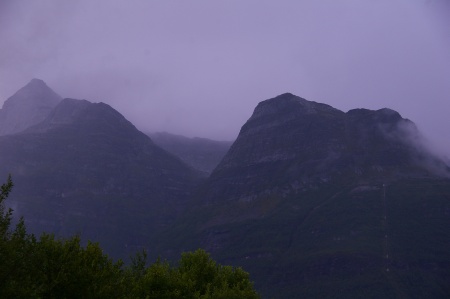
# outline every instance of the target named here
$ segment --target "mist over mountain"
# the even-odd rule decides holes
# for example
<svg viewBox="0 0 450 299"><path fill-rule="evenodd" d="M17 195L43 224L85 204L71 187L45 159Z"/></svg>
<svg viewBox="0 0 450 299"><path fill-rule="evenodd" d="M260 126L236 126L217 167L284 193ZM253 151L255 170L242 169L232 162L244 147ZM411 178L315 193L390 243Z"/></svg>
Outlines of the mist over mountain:
<svg viewBox="0 0 450 299"><path fill-rule="evenodd" d="M45 231L61 237L79 233L84 240L98 241L112 257L128 258L129 254L145 248L151 258L175 259L182 251L204 248L218 261L241 267L248 271L264 298L357 298L371 296L377 298L448 297L450 273L450 184L448 163L429 151L416 125L392 109L354 109L344 112L325 104L310 101L288 93L260 102L230 148L230 143L161 133L143 134L121 114L107 104L57 97L42 81L33 80L6 102L2 111L13 111L20 129L0 137L0 177L12 173L15 185L8 202L18 216L24 216L28 229L36 234ZM39 115L40 121L29 122L28 115Z"/></svg>
<svg viewBox="0 0 450 299"><path fill-rule="evenodd" d="M0 104L32 77L42 78L58 93L67 97L105 102L120 112L143 132L161 131L220 140L234 140L255 106L263 99L288 91L310 100L326 103L343 111L359 107L375 110L388 106L416 123L435 147L450 157L450 142L447 137L450 87L448 80L450 76L450 12L448 0L362 0L349 3L332 0L312 1L285 0L283 4L267 1L262 4L257 0L226 2L173 3L165 1L140 1L131 3L115 0L63 2L56 0L43 0L47 4L33 1L25 3L13 0L2 0L0 11Z"/></svg>
<svg viewBox="0 0 450 299"><path fill-rule="evenodd" d="M158 145L169 152L175 155L194 168L204 172L210 174L223 158L232 144L232 141L218 141L205 138L189 138L184 136L171 134L166 132L157 132L146 134Z"/></svg>
<svg viewBox="0 0 450 299"><path fill-rule="evenodd" d="M36 124L44 120L50 112L62 99L62 98L47 86L44 81L37 79L33 79L25 86L18 91L4 102L2 109L0 109L0 136L16 133L22 131L28 127Z"/></svg>
<svg viewBox="0 0 450 299"><path fill-rule="evenodd" d="M12 174L15 185L14 191L10 198L11 204L17 211L16 215L23 215L30 230L36 233L47 231L63 236L80 233L84 239L98 240L114 256L127 257L127 253L139 248L148 246L149 237L157 230L171 222L186 206L189 193L200 177L199 173L193 170L181 161L154 144L149 137L139 131L117 111L103 103L92 103L86 100L64 99L51 111L43 121L19 133L0 137L0 176L5 177L8 173ZM13 97L11 103L20 108L28 103L15 102ZM46 101L38 92L35 102Z"/></svg>

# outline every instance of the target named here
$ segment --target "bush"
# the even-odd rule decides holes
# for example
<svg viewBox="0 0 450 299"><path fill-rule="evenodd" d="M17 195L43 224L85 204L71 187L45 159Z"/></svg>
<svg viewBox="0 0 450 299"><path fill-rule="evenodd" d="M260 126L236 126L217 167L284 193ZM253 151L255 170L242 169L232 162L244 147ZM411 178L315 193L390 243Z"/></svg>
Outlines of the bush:
<svg viewBox="0 0 450 299"><path fill-rule="evenodd" d="M89 242L86 247L80 246L80 236L74 236L68 239L57 239L53 235L44 233L38 239L32 234L27 233L23 219L11 230L12 209L6 209L4 203L14 185L9 176L7 182L0 187L0 298L167 298L259 298L253 287L248 274L240 268L218 265L205 251L200 249L194 252L183 253L177 267L173 267L166 261L158 260L147 268L145 252L136 255L129 267L125 267L121 260L115 262L104 254L99 244Z"/></svg>

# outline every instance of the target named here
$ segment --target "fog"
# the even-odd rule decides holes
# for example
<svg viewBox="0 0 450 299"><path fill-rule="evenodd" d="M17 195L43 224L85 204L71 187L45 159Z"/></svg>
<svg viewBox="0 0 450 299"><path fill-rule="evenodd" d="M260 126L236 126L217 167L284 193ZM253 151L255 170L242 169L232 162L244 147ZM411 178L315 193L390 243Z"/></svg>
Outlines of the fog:
<svg viewBox="0 0 450 299"><path fill-rule="evenodd" d="M61 96L108 103L144 131L166 131L178 134L226 140L234 139L258 102L288 92L318 102L326 103L344 111L354 108L378 109L387 107L414 121L435 149L450 156L449 119L450 101L450 6L446 0L320 0L265 1L261 0L195 1L119 1L0 0L0 104L32 78L41 78Z"/></svg>

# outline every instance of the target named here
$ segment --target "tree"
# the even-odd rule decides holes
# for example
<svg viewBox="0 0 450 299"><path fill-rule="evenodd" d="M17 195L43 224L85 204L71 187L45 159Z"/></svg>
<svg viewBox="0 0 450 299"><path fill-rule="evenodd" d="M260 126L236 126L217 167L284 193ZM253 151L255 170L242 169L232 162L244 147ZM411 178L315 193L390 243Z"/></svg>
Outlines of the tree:
<svg viewBox="0 0 450 299"><path fill-rule="evenodd" d="M5 183L0 187L0 298L149 298L196 298L200 299L217 298L259 298L253 287L248 274L240 268L218 265L205 251L200 249L194 252L183 253L177 267L173 267L166 261L158 260L147 268L146 252L136 254L130 267L125 267L121 260L114 262L104 253L98 243L88 242L86 247L81 246L79 236L74 236L68 239L57 239L54 235L45 233L38 238L27 232L23 219L11 230L13 209L5 209L4 202L12 189L13 185L10 175Z"/></svg>
<svg viewBox="0 0 450 299"><path fill-rule="evenodd" d="M177 270L188 290L197 296L192 298L260 298L253 289L253 286L249 278L249 274L240 268L234 268L230 266L223 266L216 263L205 250L199 249L194 252L183 253Z"/></svg>
<svg viewBox="0 0 450 299"><path fill-rule="evenodd" d="M201 299L214 298L260 298L254 290L248 274L240 268L234 268L230 266L223 266L218 264L212 259L208 253L201 249L192 252L183 253L177 267L171 267L167 261L162 262L159 258L156 262L146 269L145 273L138 279L134 289L133 297L138 298L197 298Z"/></svg>

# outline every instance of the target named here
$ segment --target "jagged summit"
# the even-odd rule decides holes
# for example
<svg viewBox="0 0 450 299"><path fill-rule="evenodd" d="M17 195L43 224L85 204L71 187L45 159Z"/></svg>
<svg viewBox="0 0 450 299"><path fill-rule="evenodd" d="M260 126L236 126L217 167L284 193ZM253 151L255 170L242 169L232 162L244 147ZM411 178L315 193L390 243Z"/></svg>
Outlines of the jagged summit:
<svg viewBox="0 0 450 299"><path fill-rule="evenodd" d="M46 85L45 82L39 79L32 79L29 83L22 88L4 102L2 109L0 109L0 136L18 133L44 120L48 116L50 112L62 99L62 98Z"/></svg>

